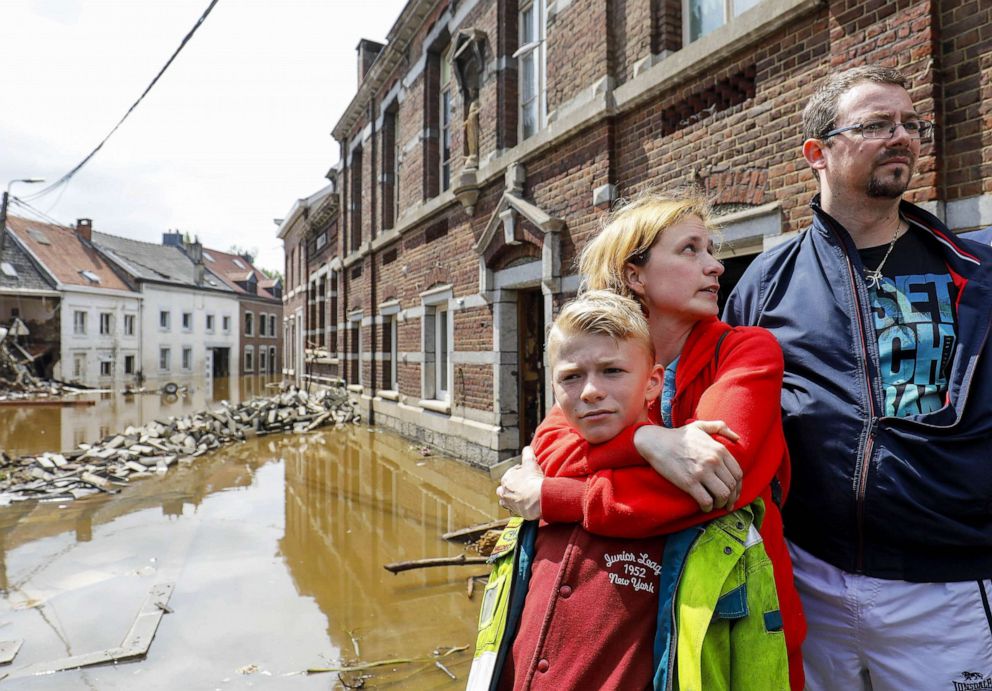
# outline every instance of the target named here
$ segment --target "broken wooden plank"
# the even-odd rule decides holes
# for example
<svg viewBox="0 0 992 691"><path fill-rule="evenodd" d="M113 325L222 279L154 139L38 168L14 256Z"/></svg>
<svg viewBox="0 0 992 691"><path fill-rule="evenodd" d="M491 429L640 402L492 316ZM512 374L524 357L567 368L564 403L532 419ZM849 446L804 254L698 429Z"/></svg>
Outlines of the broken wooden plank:
<svg viewBox="0 0 992 691"><path fill-rule="evenodd" d="M473 541L488 531L505 528L510 518L504 518L448 532L443 534L442 539L449 541L456 540Z"/></svg>
<svg viewBox="0 0 992 691"><path fill-rule="evenodd" d="M470 557L463 554L454 557L447 557L429 558L385 564L384 568L394 574L404 571L422 568L428 568L445 566L468 565L479 565L488 563L488 557Z"/></svg>
<svg viewBox="0 0 992 691"><path fill-rule="evenodd" d="M6 678L10 679L47 674L103 664L121 662L143 657L147 654L162 616L168 609L167 603L175 586L169 582L153 586L135 620L120 646L103 650L68 657L49 662L37 663L17 670Z"/></svg>
<svg viewBox="0 0 992 691"><path fill-rule="evenodd" d="M23 639L18 639L14 640L10 640L0 641L0 665L10 664L17 654L23 643Z"/></svg>

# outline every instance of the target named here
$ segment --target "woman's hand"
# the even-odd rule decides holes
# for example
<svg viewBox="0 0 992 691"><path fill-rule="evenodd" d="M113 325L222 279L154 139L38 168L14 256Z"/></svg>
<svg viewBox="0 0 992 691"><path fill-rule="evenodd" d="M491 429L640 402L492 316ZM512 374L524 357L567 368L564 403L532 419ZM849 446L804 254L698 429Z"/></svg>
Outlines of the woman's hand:
<svg viewBox="0 0 992 691"><path fill-rule="evenodd" d="M723 444L713 439L712 435L719 434L732 441L738 441L739 437L722 421L708 421L698 420L685 426L673 429L657 426L644 426L638 429L634 436L635 447L656 472L692 497L704 512L722 508L731 508L740 497L743 474L736 460Z"/></svg>
<svg viewBox="0 0 992 691"><path fill-rule="evenodd" d="M530 447L524 447L521 465L510 468L502 477L500 486L496 490L500 505L511 512L520 516L526 520L535 520L541 518L541 491L544 475Z"/></svg>

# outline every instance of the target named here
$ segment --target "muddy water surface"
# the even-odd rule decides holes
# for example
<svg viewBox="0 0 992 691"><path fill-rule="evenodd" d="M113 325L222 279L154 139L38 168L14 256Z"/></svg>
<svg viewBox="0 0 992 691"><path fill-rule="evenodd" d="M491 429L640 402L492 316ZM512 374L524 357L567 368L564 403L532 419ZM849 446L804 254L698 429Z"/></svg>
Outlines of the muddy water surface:
<svg viewBox="0 0 992 691"><path fill-rule="evenodd" d="M224 400L237 404L253 397L277 394L281 376L269 375L211 379L193 378L179 394L167 395L152 391L128 396L120 392L87 393L66 397L67 401L93 402L90 405L57 406L27 406L16 403L0 405L0 447L11 456L72 449L83 443L89 443L124 430L128 425L139 426L152 420L183 416L217 406Z"/></svg>
<svg viewBox="0 0 992 691"><path fill-rule="evenodd" d="M391 575L381 567L387 562L460 553L460 548L439 539L443 531L492 519L499 513L488 475L448 460L426 457L400 438L362 427L293 436L265 437L224 449L160 477L136 481L116 496L91 498L63 505L23 503L0 509L0 583L6 596L0 604L0 639L25 639L2 687L15 689L217 689L255 687L277 689L344 688L336 674L300 675L301 670L347 662L424 657L437 647L473 644L481 586L471 601L466 594L466 577L486 571L479 567L446 567ZM120 645L153 586L163 582L176 587L145 660L36 677L16 677L19 668ZM452 681L431 662L375 668L365 688L429 689L465 687L470 651L443 659L458 681Z"/></svg>

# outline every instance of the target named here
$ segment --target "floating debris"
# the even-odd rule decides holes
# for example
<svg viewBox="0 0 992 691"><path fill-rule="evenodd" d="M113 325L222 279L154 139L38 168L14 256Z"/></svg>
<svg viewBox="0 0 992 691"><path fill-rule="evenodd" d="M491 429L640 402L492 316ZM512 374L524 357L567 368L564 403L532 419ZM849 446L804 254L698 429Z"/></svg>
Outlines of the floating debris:
<svg viewBox="0 0 992 691"><path fill-rule="evenodd" d="M435 649L431 656L415 658L394 658L369 662L358 662L351 664L325 668L307 668L306 674L316 674L333 672L342 673L361 672L378 667L427 662L433 662L440 658L446 657L459 652L467 650L468 646L456 646L454 647Z"/></svg>
<svg viewBox="0 0 992 691"><path fill-rule="evenodd" d="M149 423L141 427L129 427L94 444L81 444L73 451L24 456L12 459L0 450L0 506L27 500L71 500L98 493L116 493L132 479L165 473L177 464L188 465L200 456L228 444L272 433L305 433L327 424L340 425L360 421L358 415L343 386L312 393L293 388L271 397L256 398L235 407L223 400L220 409Z"/></svg>

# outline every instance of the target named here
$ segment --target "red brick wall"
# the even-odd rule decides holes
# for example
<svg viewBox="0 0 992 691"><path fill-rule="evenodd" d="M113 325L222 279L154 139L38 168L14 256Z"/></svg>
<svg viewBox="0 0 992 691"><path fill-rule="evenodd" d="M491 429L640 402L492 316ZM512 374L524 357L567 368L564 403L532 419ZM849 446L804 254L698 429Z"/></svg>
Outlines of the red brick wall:
<svg viewBox="0 0 992 691"><path fill-rule="evenodd" d="M613 114L522 160L527 173L523 196L551 215L565 219L561 240L562 275L571 275L576 252L598 231L605 212L592 208L594 189L613 183L625 197L647 188L700 183L719 204L751 206L776 201L782 206L784 231L800 230L810 219L808 204L817 184L801 157L801 111L818 81L832 71L869 62L898 67L912 81L911 95L921 112L934 114L940 127L936 143L925 145L909 197L914 200L955 199L992 191L992 6L982 0L833 0L805 13L761 40L721 56L717 64L624 112ZM396 299L405 311L421 306L421 293L437 285L451 284L455 298L474 298L479 291L478 256L474 248L495 210L505 186L499 173L484 184L471 218L456 201L404 230L402 236L361 261L362 276L352 280L350 266L342 276L339 323L356 307L374 317L381 302ZM634 65L648 55L682 48L681 0L574 0L549 22L547 50L547 110L565 105L607 73L617 85L634 80ZM482 83L480 149L482 163L517 144L517 71L511 56L518 46L516 0L482 0L462 24L486 32L485 69ZM402 157L398 214L432 200L424 137L429 101L424 84L431 70L425 70L405 88L398 111L396 136L401 145L416 142ZM493 367L456 363L451 387L453 408L493 409ZM489 352L493 349L493 315L489 306L452 310L457 352ZM384 156L370 157L378 142L363 143L363 237L369 239L381 211L371 206ZM440 3L423 26L376 101L425 55L425 38L446 7ZM526 243L488 252L494 269L539 257L540 232L525 228ZM412 317L398 323L398 351L420 353L422 321ZM461 169L463 103L458 88L454 89L452 177ZM420 364L398 362L400 392L415 400L421 396ZM382 335L365 326L362 348L367 352L382 349ZM368 113L353 127L352 138L379 112ZM372 370L366 362L363 380L370 385ZM351 229L347 218L341 220L341 237ZM349 352L343 338L338 350Z"/></svg>
<svg viewBox="0 0 992 691"><path fill-rule="evenodd" d="M946 201L992 193L992 4L979 0L944 0L939 4L940 38L940 66L942 107L938 113L938 140L943 146L944 193Z"/></svg>
<svg viewBox="0 0 992 691"><path fill-rule="evenodd" d="M547 23L547 112L552 112L573 99L585 88L607 75L607 3L600 0L575 0Z"/></svg>

